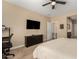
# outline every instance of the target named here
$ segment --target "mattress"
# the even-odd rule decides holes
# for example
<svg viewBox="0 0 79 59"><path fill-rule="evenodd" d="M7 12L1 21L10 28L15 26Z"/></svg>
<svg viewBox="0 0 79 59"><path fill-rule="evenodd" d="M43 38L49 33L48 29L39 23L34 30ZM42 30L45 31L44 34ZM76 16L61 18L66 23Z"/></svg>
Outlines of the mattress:
<svg viewBox="0 0 79 59"><path fill-rule="evenodd" d="M77 54L76 56L77 52L77 40L76 39L72 39L62 38L63 39L58 39L49 41L41 44L34 50L33 54L33 58L38 59L77 59Z"/></svg>

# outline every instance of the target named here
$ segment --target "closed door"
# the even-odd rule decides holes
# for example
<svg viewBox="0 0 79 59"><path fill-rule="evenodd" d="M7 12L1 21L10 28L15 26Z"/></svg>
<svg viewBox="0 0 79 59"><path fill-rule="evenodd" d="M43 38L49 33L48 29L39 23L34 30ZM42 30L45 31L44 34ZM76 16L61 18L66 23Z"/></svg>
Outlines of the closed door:
<svg viewBox="0 0 79 59"><path fill-rule="evenodd" d="M51 40L52 38L52 34L54 30L53 27L53 23L49 22L47 22L47 40Z"/></svg>

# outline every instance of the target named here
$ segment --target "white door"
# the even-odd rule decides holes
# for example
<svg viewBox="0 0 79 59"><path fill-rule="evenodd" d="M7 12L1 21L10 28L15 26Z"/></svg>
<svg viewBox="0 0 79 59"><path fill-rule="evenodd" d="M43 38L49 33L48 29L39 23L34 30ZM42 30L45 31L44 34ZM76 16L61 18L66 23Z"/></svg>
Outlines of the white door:
<svg viewBox="0 0 79 59"><path fill-rule="evenodd" d="M53 29L53 23L49 22L47 22L47 40L51 40L52 38L52 34L54 30Z"/></svg>
<svg viewBox="0 0 79 59"><path fill-rule="evenodd" d="M77 24L74 24L74 36L77 37Z"/></svg>

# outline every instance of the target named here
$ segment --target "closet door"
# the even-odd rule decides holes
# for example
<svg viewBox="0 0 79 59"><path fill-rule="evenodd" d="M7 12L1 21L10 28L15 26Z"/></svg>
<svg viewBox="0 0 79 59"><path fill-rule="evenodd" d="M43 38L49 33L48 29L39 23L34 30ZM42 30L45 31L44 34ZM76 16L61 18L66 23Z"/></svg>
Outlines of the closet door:
<svg viewBox="0 0 79 59"><path fill-rule="evenodd" d="M53 28L53 24L51 22L47 22L47 40L51 40L52 38Z"/></svg>

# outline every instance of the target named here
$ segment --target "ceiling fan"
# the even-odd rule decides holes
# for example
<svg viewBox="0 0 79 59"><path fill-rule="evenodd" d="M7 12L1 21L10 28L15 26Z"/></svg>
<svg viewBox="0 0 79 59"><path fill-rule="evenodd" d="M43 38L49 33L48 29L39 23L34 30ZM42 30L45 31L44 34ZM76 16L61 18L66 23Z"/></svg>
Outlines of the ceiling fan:
<svg viewBox="0 0 79 59"><path fill-rule="evenodd" d="M49 0L51 1L47 3L42 5L43 6L45 6L51 4L52 5L52 9L54 9L56 4L62 4L63 5L67 3L65 1L61 1L53 0Z"/></svg>

